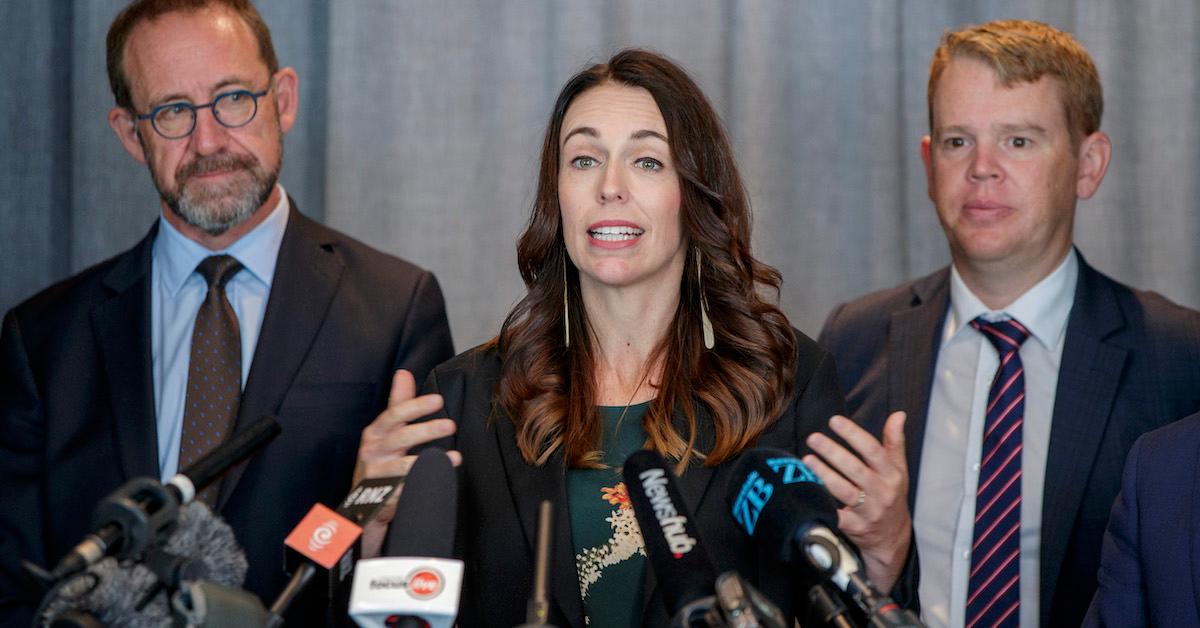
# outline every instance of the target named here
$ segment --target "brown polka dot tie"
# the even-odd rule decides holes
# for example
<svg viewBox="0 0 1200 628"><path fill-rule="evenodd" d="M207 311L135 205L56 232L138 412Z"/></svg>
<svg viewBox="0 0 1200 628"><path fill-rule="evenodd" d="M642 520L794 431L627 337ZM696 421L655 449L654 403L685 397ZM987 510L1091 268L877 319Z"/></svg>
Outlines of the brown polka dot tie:
<svg viewBox="0 0 1200 628"><path fill-rule="evenodd" d="M204 259L195 269L208 283L208 292L196 315L192 340L179 460L180 471L186 469L227 438L237 415L241 391L241 361L240 334L237 317L225 293L225 285L243 266L230 255L216 255ZM218 482L197 494L197 498L211 506L216 502Z"/></svg>

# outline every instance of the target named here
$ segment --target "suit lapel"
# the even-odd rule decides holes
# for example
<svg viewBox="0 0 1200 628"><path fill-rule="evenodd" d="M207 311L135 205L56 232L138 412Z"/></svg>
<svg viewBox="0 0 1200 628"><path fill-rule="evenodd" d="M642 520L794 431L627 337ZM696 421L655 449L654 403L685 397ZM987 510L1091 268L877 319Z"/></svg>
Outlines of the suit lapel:
<svg viewBox="0 0 1200 628"><path fill-rule="evenodd" d="M113 297L91 311L92 326L110 393L111 413L121 467L126 479L142 476L158 478L158 430L154 415L154 381L151 373L150 332L150 278L151 252L158 226L157 221L147 235L130 251L122 256L104 278L104 286L113 292Z"/></svg>
<svg viewBox="0 0 1200 628"><path fill-rule="evenodd" d="M523 529L530 565L534 565L539 506L543 500L550 500L554 509L550 574L557 574L549 585L552 598L571 627L582 628L584 624L584 613L577 580L573 575L577 573L568 509L565 478L566 471L561 451L557 451L544 465L536 466L526 463L518 448L515 427L506 413L496 410L495 433L512 499Z"/></svg>
<svg viewBox="0 0 1200 628"><path fill-rule="evenodd" d="M1043 509L1041 540L1041 590L1040 613L1043 626L1049 619L1049 613L1073 526L1104 434L1127 357L1127 350L1106 340L1126 324L1111 286L1080 257L1079 276L1075 298L1069 318L1059 371L1048 450L1042 503L1054 505Z"/></svg>
<svg viewBox="0 0 1200 628"><path fill-rule="evenodd" d="M337 289L344 266L336 252L319 239L312 222L297 211L295 203L289 198L290 210L287 227L281 243L274 277L260 333L235 424L235 433L265 414L277 413L321 326ZM218 501L218 508L227 502L246 468L244 463L231 470L222 481ZM282 425L285 434L288 428L284 419Z"/></svg>
<svg viewBox="0 0 1200 628"><path fill-rule="evenodd" d="M912 284L913 296L910 308L892 314L888 338L888 406L886 411L905 409L908 414L905 429L909 477L909 508L915 504L915 495L932 381L941 334L949 304L949 269L944 269ZM886 416L862 418L874 425L877 421L881 431Z"/></svg>

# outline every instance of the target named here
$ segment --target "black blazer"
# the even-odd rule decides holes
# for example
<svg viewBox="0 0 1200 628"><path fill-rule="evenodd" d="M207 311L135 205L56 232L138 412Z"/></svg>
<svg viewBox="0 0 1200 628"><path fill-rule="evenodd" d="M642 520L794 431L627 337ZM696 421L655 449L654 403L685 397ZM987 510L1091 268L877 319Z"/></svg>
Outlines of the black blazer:
<svg viewBox="0 0 1200 628"><path fill-rule="evenodd" d="M559 452L543 467L526 464L518 450L513 423L501 409L493 407L493 394L502 367L496 351L476 348L436 368L424 388L444 395L446 415L458 423L458 431L447 445L463 452L458 543L467 565L459 615L460 626L513 626L523 623L526 602L531 593L537 512L541 500L550 499L556 507L551 571L552 623L562 627L582 628L584 621L565 493L565 465ZM720 571L736 569L775 601L789 617L796 610L797 572L759 553L732 521L725 495L734 464L727 463L715 468L692 466L678 481L684 498L694 514L702 541ZM830 416L843 411L844 402L830 355L801 334L794 397L778 420L757 444L798 452L807 451L803 443L808 433L825 427ZM661 596L656 595L652 571L648 566L642 616L644 626L666 625L667 615ZM712 441L712 433L701 434L701 448Z"/></svg>
<svg viewBox="0 0 1200 628"><path fill-rule="evenodd" d="M284 431L263 453L225 476L217 503L220 515L231 525L251 564L245 587L269 604L287 582L282 568L283 538L316 501L336 505L348 490L361 431L385 405L393 370L407 367L420 379L453 351L442 295L432 274L321 226L292 209L280 250L272 288L235 425L244 426L266 413L276 414ZM0 625L31 610L17 600L20 558L44 565L56 561L87 533L91 510L106 494L134 476L159 477L150 342L150 295L152 231L134 248L51 287L8 312L0 336L0 556Z"/></svg>
<svg viewBox="0 0 1200 628"><path fill-rule="evenodd" d="M1119 488L1122 465L1129 448L1140 434L1200 409L1200 313L1177 305L1155 293L1135 290L1114 281L1091 268L1080 255L1078 283L1068 324L1059 374L1046 468L1040 566L1040 625L1047 626L1080 625L1096 586L1101 540L1113 500ZM933 373L949 300L949 268L945 268L927 277L841 305L829 315L819 341L834 354L852 417L869 428L878 429L890 411L907 410L906 438L910 476L910 506L914 503Z"/></svg>

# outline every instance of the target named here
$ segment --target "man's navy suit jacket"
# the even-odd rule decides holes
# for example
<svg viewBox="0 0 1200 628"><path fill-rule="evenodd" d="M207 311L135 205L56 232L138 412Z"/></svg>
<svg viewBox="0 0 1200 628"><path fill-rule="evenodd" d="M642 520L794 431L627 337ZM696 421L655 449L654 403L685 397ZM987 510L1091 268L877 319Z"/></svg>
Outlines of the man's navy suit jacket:
<svg viewBox="0 0 1200 628"><path fill-rule="evenodd" d="M432 274L319 225L292 208L281 244L269 299L235 425L238 430L265 414L275 414L284 431L264 451L223 478L217 503L219 515L229 522L250 563L245 588L270 603L285 585L282 539L316 501L336 506L349 489L361 431L385 405L394 368L409 368L420 382L436 364L454 355L441 290ZM31 611L18 569L20 558L45 566L56 561L87 534L92 510L104 496L134 476L159 477L150 338L151 250L156 228L134 248L43 291L10 311L0 332L0 624L9 625Z"/></svg>
<svg viewBox="0 0 1200 628"><path fill-rule="evenodd" d="M1096 595L1084 626L1128 627L1147 626L1200 626L1200 518L1200 413L1144 435L1134 445L1127 460L1120 494L1114 506L1104 541Z"/></svg>
<svg viewBox="0 0 1200 628"><path fill-rule="evenodd" d="M1095 589L1101 541L1119 482L1127 451L1141 434L1200 409L1200 313L1177 305L1157 294L1128 288L1091 268L1081 257L1078 282L1067 328L1054 406L1044 485L1040 577L1040 626L1080 625ZM910 477L910 509L914 503L933 374L949 301L949 268L936 273L892 289L876 292L836 308L829 316L818 341L834 355L852 417L872 430L878 430L890 411L903 410L909 414L905 429Z"/></svg>

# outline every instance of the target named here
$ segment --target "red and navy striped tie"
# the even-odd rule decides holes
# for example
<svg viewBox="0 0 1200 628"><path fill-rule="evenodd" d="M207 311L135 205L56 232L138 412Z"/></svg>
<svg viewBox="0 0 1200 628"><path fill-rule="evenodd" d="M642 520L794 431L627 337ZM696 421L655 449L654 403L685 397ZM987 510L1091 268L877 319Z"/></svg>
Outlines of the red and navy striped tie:
<svg viewBox="0 0 1200 628"><path fill-rule="evenodd" d="M979 471L971 564L965 618L967 627L1019 626L1020 586L1020 530L1022 458L1022 429L1024 414L1025 385L1019 348L1029 335L1028 330L1014 319L992 322L977 318L970 323L993 344L999 353L1000 363L989 390Z"/></svg>

